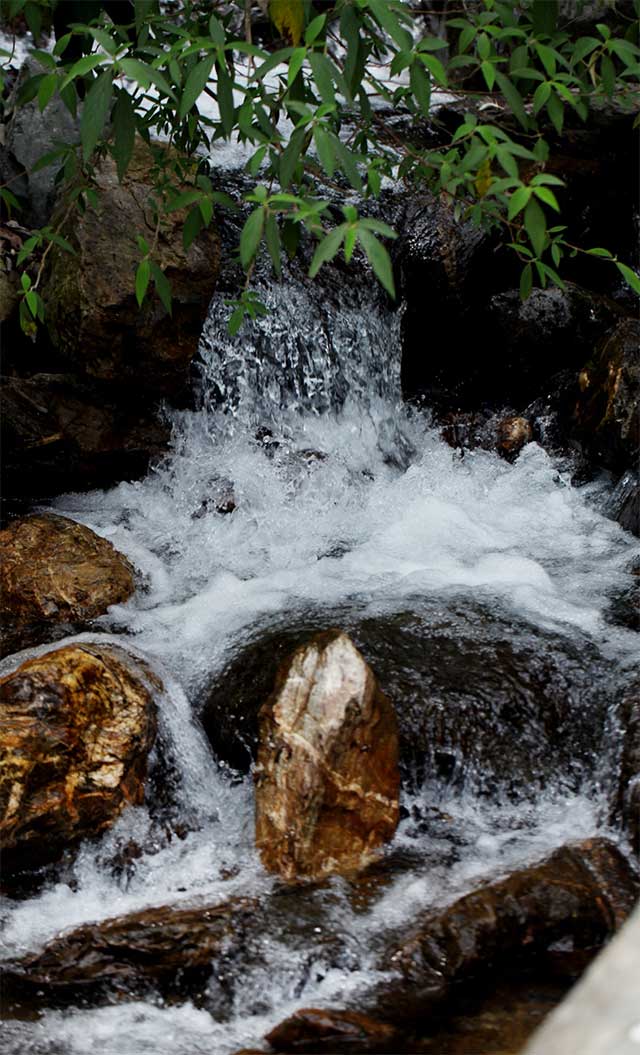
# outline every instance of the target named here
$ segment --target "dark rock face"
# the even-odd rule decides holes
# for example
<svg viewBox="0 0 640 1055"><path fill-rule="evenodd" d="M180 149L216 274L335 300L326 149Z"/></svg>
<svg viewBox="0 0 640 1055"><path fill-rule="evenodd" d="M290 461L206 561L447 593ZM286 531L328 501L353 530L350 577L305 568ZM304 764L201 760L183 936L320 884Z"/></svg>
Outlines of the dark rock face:
<svg viewBox="0 0 640 1055"><path fill-rule="evenodd" d="M65 233L74 246L78 255L55 251L43 293L51 338L56 349L88 377L125 384L135 380L146 394L175 396L185 389L191 361L197 349L200 333L216 283L219 261L219 238L212 228L202 231L186 252L181 241L184 211L176 211L163 220L158 237L158 260L173 290L173 312L170 318L154 293L140 310L135 297L135 271L141 255L135 239L140 234L148 239L152 224L149 196L152 191L150 172L165 151L159 144L150 148L139 140L123 184L118 182L115 164L109 159L102 163L97 175L99 202L97 210L89 209L81 216L74 214Z"/></svg>
<svg viewBox="0 0 640 1055"><path fill-rule="evenodd" d="M393 837L399 817L398 731L393 705L379 690L375 676L345 633L319 635L296 651L280 668L273 694L260 710L259 745L256 768L256 841L264 867L290 881L299 878L316 879L328 874L354 872L368 863L377 849Z"/></svg>
<svg viewBox="0 0 640 1055"><path fill-rule="evenodd" d="M4 501L18 500L22 497L43 499L64 491L106 487L122 479L134 479L144 474L151 459L159 457L168 446L169 430L145 404L145 399L132 401L131 394L112 387L91 386L68 374L40 374L27 377L3 377L0 387L4 488Z"/></svg>
<svg viewBox="0 0 640 1055"><path fill-rule="evenodd" d="M511 967L530 960L560 940L572 941L576 949L596 948L628 915L638 894L638 879L616 847L605 840L595 840L562 848L543 861L476 890L441 910L411 921L404 933L385 936L378 966L390 979L363 996L360 1011L381 1023L391 1023L405 1031L444 1002L454 989L506 964ZM329 903L304 888L277 891L262 901L240 898L213 906L154 908L97 924L87 924L52 940L42 952L5 964L5 985L10 993L68 1000L98 992L145 993L152 987L167 995L190 994L221 1016L231 1009L234 991L245 983L248 970L257 963L268 964L269 940L287 918L291 923L291 942L329 963L344 966L350 962L345 936L339 932ZM357 1019L350 1013L327 1012L328 1034L342 1022L342 1043ZM362 1040L364 1017L358 1027Z"/></svg>
<svg viewBox="0 0 640 1055"><path fill-rule="evenodd" d="M134 571L128 560L107 541L84 526L55 514L40 514L13 521L0 535L0 610L3 620L1 639L4 654L47 640L51 629L61 624L68 633L70 626L81 624L104 613L110 605L126 601L134 591Z"/></svg>
<svg viewBox="0 0 640 1055"><path fill-rule="evenodd" d="M640 417L638 411L640 404L640 321L633 319L624 319L601 343L592 358L583 368L579 377L579 392L574 413L574 430L576 439L597 463L617 473L636 466L640 447Z"/></svg>
<svg viewBox="0 0 640 1055"><path fill-rule="evenodd" d="M606 673L591 645L580 646L507 617L490 614L475 602L461 599L445 608L436 604L402 614L364 618L349 610L321 612L275 629L256 629L247 644L209 688L200 719L215 752L234 767L245 770L257 753L258 711L273 689L278 666L292 650L329 625L338 624L347 632L375 672L382 691L394 702L400 733L400 763L405 779L421 781L425 776L474 787L480 791L518 796L544 786L551 777L576 787L584 773L592 770L597 756L607 704L606 690L597 683Z"/></svg>
<svg viewBox="0 0 640 1055"><path fill-rule="evenodd" d="M161 685L145 664L113 645L82 644L64 647L29 660L0 680L0 838L4 869L31 867L56 858L64 849L111 826L126 805L143 802L148 755L156 735L156 717L152 691Z"/></svg>
<svg viewBox="0 0 640 1055"><path fill-rule="evenodd" d="M618 718L623 731L623 739L619 782L614 800L611 819L622 826L637 856L640 857L640 679L636 679L629 687L622 697L618 711Z"/></svg>

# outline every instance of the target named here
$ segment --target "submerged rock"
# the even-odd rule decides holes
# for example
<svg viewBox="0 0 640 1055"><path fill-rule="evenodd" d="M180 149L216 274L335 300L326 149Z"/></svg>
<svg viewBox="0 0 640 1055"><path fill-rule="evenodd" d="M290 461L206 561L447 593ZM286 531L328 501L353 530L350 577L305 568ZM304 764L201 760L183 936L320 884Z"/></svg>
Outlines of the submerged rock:
<svg viewBox="0 0 640 1055"><path fill-rule="evenodd" d="M394 835L399 816L398 732L393 706L378 688L375 676L349 638L338 631L320 635L298 649L279 670L273 694L260 710L260 728L256 770L256 841L265 868L290 881L299 877L316 879L326 874L355 871L369 861L373 852Z"/></svg>
<svg viewBox="0 0 640 1055"><path fill-rule="evenodd" d="M210 685L200 717L217 756L244 771L257 756L258 711L272 689L278 667L292 651L330 624L343 627L375 672L381 689L394 703L399 728L401 769L406 782L419 784L427 777L494 795L530 796L553 780L577 790L606 747L603 732L608 700L614 698L609 682L610 672L590 642L572 639L537 628L495 609L490 612L475 600L463 597L443 603L422 601L414 611L366 616L349 609L321 610L276 626L254 628L250 637Z"/></svg>
<svg viewBox="0 0 640 1055"><path fill-rule="evenodd" d="M0 845L5 869L32 867L55 858L69 846L109 828L127 805L141 803L144 799L147 758L156 734L156 714L152 691L162 686L143 662L114 645L76 643L26 661L12 673L0 679Z"/></svg>
<svg viewBox="0 0 640 1055"><path fill-rule="evenodd" d="M141 235L148 239L153 221L150 199L153 195L152 169L163 162L166 147L137 141L128 171L120 184L113 159L104 159L96 173L99 206L74 214L63 230L76 251L75 255L59 250L52 254L52 263L43 293L47 311L47 324L53 344L60 353L89 376L106 381L140 384L144 394L177 396L186 386L190 363L197 349L201 330L216 283L219 263L219 237L213 228L204 229L186 251L182 239L185 210L164 214L159 230L156 258L172 288L172 316L168 315L156 294L150 294L140 310L135 295L135 274L141 255L135 238Z"/></svg>
<svg viewBox="0 0 640 1055"><path fill-rule="evenodd" d="M269 1032L265 1038L276 1052L297 1053L307 1053L345 1055L348 1051L372 1053L391 1051L389 1045L398 1040L398 1032L395 1027L354 1011L339 1011L328 1009L305 1008L296 1012Z"/></svg>
<svg viewBox="0 0 640 1055"><path fill-rule="evenodd" d="M86 527L59 515L49 513L29 516L12 522L0 534L0 608L3 618L2 646L5 654L46 640L52 627L62 624L67 633L70 625L86 622L104 613L110 605L126 601L134 591L134 571L128 560L107 541Z"/></svg>

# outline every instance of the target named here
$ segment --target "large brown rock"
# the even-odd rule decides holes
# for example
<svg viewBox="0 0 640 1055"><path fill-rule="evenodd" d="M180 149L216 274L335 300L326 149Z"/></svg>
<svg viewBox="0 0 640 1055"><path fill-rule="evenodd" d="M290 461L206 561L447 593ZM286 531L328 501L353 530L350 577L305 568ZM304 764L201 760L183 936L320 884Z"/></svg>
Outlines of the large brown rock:
<svg viewBox="0 0 640 1055"><path fill-rule="evenodd" d="M0 534L0 609L3 619L3 644L5 653L46 640L50 629L58 624L71 625L86 622L104 613L110 605L126 601L134 591L134 571L128 560L107 541L86 527L59 515L48 513L29 516L12 522Z"/></svg>
<svg viewBox="0 0 640 1055"><path fill-rule="evenodd" d="M154 195L152 170L166 158L166 148L159 144L148 145L139 140L125 178L119 183L115 163L110 159L103 160L96 174L98 205L80 214L75 209L63 232L76 250L76 255L56 250L43 293L46 305L48 330L56 349L88 375L108 381L138 381L146 394L175 395L183 389L215 285L219 266L219 237L212 227L201 232L186 252L181 237L186 212L182 209L162 216L154 257L171 285L173 296L172 316L168 315L155 293L151 293L140 310L135 295L135 274L141 255L136 239L141 235L150 245L154 240L155 225L151 200Z"/></svg>
<svg viewBox="0 0 640 1055"><path fill-rule="evenodd" d="M391 1051L393 1042L399 1039L397 1029L389 1024L377 1021L358 1012L327 1009L306 1008L296 1012L272 1029L265 1038L276 1052L344 1055L348 1052L363 1052L370 1053Z"/></svg>
<svg viewBox="0 0 640 1055"><path fill-rule="evenodd" d="M66 646L29 660L0 680L0 845L5 869L29 867L57 857L63 849L87 836L92 836L111 826L126 805L143 802L148 755L156 734L156 716L152 692L162 686L153 673L141 662L116 645L84 644Z"/></svg>
<svg viewBox="0 0 640 1055"><path fill-rule="evenodd" d="M349 638L338 630L321 635L298 649L280 669L273 694L260 711L260 740L256 769L256 840L264 866L289 881L298 877L317 878L327 874L358 869L370 859L374 851L391 838L397 826L399 814L398 732L393 706L380 691L372 671Z"/></svg>

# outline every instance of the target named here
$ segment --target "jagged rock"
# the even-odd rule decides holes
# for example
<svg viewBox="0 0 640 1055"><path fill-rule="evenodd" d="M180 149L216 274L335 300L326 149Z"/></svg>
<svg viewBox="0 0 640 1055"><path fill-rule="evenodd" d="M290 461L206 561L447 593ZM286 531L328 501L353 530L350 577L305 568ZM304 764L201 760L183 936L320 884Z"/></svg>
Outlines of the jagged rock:
<svg viewBox="0 0 640 1055"><path fill-rule="evenodd" d="M186 211L180 209L163 217L159 231L156 258L172 287L173 307L171 318L153 292L139 309L134 289L136 269L140 259L136 236L150 237L153 212L148 198L152 192L151 170L167 148L156 143L150 147L138 140L128 172L120 184L114 162L109 158L102 162L96 174L98 206L80 215L75 211L62 230L77 251L75 255L56 249L43 291L49 332L55 348L87 375L106 381L140 384L146 394L177 396L185 390L190 362L196 352L204 319L215 287L219 262L219 238L213 227L202 231L185 252L181 236Z"/></svg>
<svg viewBox="0 0 640 1055"><path fill-rule="evenodd" d="M451 447L466 450L480 449L498 452L503 457L510 461L515 459L525 445L534 439L534 428L528 418L515 415L488 414L456 412L446 414L442 420L442 437Z"/></svg>
<svg viewBox="0 0 640 1055"><path fill-rule="evenodd" d="M62 492L109 486L123 479L135 479L144 474L152 458L162 456L168 445L170 430L136 394L135 401L130 391L95 385L91 386L68 374L39 373L28 377L2 377L0 387L4 490L4 500L26 497L41 500Z"/></svg>
<svg viewBox="0 0 640 1055"><path fill-rule="evenodd" d="M514 458L527 443L533 439L533 431L530 421L520 415L502 419L498 426L498 449L506 458Z"/></svg>
<svg viewBox="0 0 640 1055"><path fill-rule="evenodd" d="M579 376L579 394L574 413L574 436L595 462L615 472L637 468L638 452L640 448L640 418L638 414L640 399L640 322L635 319L625 319L603 340L592 358L583 368Z"/></svg>
<svg viewBox="0 0 640 1055"><path fill-rule="evenodd" d="M55 858L64 849L111 826L126 805L143 802L148 753L155 739L156 721L153 693L161 684L145 664L117 646L97 644L75 644L51 651L29 660L0 680L0 840L5 869L30 867Z"/></svg>
<svg viewBox="0 0 640 1055"><path fill-rule="evenodd" d="M350 636L376 674L381 690L394 702L400 735L400 755L403 778L413 786L432 778L492 795L528 796L555 780L577 789L594 766L594 758L606 748L603 729L608 705L616 699L608 667L588 640L579 641L533 627L523 620L486 608L470 597L421 603L412 611L366 617L348 607L314 612L280 624L256 627L206 690L200 718L216 755L237 769L246 770L257 755L258 711L272 689L278 668L291 652L327 626L340 626Z"/></svg>
<svg viewBox="0 0 640 1055"><path fill-rule="evenodd" d="M29 516L12 522L0 534L0 609L3 619L3 648L6 653L46 640L51 627L62 624L67 632L70 625L81 624L104 613L110 605L126 601L134 591L134 571L128 560L107 541L86 527L56 514L49 513Z"/></svg>
<svg viewBox="0 0 640 1055"><path fill-rule="evenodd" d="M261 709L259 743L256 768L256 841L265 867L286 879L317 878L330 873L356 871L371 859L373 852L392 837L399 819L398 734L393 706L379 690L373 673L348 637L337 631L318 636L298 649L279 671L272 696Z"/></svg>
<svg viewBox="0 0 640 1055"><path fill-rule="evenodd" d="M266 1035L265 1039L277 1052L326 1054L345 1055L349 1052L363 1052L370 1053L391 1051L389 1045L398 1040L398 1032L395 1027L354 1011L340 1011L329 1009L304 1008L298 1011L279 1024Z"/></svg>

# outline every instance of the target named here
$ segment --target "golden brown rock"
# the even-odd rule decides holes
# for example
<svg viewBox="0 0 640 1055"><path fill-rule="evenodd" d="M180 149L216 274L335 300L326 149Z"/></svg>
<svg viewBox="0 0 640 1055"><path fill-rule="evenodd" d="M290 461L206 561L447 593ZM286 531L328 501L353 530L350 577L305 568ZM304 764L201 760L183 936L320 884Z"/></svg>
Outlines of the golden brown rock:
<svg viewBox="0 0 640 1055"><path fill-rule="evenodd" d="M498 449L503 455L512 457L518 454L523 447L533 439L533 430L529 420L519 416L513 416L502 419L498 426Z"/></svg>
<svg viewBox="0 0 640 1055"><path fill-rule="evenodd" d="M381 845L392 837L397 825L399 784L397 723L393 706L380 691L373 673L349 638L339 631L331 631L300 647L279 670L274 691L260 712L260 741L256 769L256 839L264 867L290 881L298 877L317 878L330 873L343 873L361 868Z"/></svg>
<svg viewBox="0 0 640 1055"><path fill-rule="evenodd" d="M161 683L143 663L115 645L83 644L60 648L23 663L17 670L0 680L0 846L5 866L27 867L56 857L67 845L110 827L125 806L143 802L148 753L156 733L155 709L151 693Z"/></svg>
<svg viewBox="0 0 640 1055"><path fill-rule="evenodd" d="M134 575L132 565L111 544L86 527L58 515L49 513L30 516L12 522L0 534L0 579L2 613L18 627L33 623L52 623L89 620L105 612L110 605L127 600L134 590Z"/></svg>

